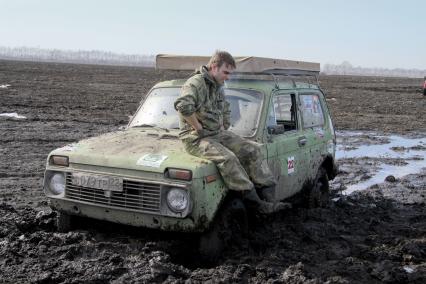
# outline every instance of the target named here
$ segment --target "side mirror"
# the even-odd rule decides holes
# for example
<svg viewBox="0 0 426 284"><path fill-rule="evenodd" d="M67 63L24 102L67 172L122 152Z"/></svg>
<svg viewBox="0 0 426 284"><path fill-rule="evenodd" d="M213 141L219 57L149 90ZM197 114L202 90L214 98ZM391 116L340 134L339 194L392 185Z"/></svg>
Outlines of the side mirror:
<svg viewBox="0 0 426 284"><path fill-rule="evenodd" d="M267 127L268 133L268 134L272 135L276 135L283 134L285 132L284 125L272 125L274 126L269 126Z"/></svg>

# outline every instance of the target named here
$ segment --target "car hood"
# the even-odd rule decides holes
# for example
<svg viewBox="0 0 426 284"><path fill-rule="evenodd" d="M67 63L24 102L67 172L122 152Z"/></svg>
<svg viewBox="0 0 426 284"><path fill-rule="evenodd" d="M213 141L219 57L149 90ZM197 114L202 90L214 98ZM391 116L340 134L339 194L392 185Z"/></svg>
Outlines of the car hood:
<svg viewBox="0 0 426 284"><path fill-rule="evenodd" d="M182 143L177 136L177 132L167 132L163 130L146 129L138 128L131 128L124 131L113 132L92 138L82 140L77 143L70 144L52 151L49 155L61 155L68 156L70 164L79 164L145 171L163 173L167 167L192 170L194 178L198 176L203 176L216 171L214 164L207 160L196 157L187 153L184 148Z"/></svg>

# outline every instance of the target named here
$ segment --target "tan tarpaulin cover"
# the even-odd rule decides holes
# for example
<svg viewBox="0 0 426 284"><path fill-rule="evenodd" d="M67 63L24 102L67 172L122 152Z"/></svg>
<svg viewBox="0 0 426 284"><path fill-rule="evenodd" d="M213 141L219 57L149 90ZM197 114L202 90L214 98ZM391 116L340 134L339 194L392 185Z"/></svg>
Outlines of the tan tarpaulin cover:
<svg viewBox="0 0 426 284"><path fill-rule="evenodd" d="M275 69L293 70L297 70L319 72L320 70L320 64L311 62L297 61L278 59L255 57L249 56L251 57L234 57L237 65L236 72L253 73L257 73ZM194 70L202 65L206 65L211 57L204 56L184 56L174 55L160 54L156 56L156 69L181 70Z"/></svg>

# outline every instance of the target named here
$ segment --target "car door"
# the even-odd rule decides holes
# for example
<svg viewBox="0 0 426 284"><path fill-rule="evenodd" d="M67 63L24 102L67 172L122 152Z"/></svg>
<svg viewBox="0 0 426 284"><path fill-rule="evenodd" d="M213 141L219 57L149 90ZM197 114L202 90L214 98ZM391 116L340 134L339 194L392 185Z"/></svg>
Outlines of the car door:
<svg viewBox="0 0 426 284"><path fill-rule="evenodd" d="M306 145L306 138L301 130L300 117L298 110L298 102L296 92L282 91L274 94L271 98L269 106L267 124L266 122L268 141L267 145L268 155L268 164L274 175L278 184L276 188L276 199L281 200L294 194L300 191L306 178L306 174L308 170L309 164L307 160Z"/></svg>
<svg viewBox="0 0 426 284"><path fill-rule="evenodd" d="M313 90L308 90L299 92L302 128L306 139L306 143L305 147L309 149L310 155L307 157L309 162L311 170L308 178L315 179L316 171L324 159L324 154L327 153L327 144L326 125L327 121L324 116L324 106L323 95L317 91Z"/></svg>

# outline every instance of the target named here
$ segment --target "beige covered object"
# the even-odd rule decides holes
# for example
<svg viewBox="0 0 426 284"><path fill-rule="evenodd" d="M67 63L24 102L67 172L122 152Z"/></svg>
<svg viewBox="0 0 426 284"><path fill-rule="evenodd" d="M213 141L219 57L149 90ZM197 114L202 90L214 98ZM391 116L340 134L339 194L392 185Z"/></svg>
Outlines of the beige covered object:
<svg viewBox="0 0 426 284"><path fill-rule="evenodd" d="M297 71L306 71L316 73L320 73L320 63L277 59L250 56L248 57L234 57L237 67L235 71L243 73L260 73L274 70L276 71L280 70ZM174 55L160 54L156 56L156 69L179 70L194 70L202 65L206 65L211 57L205 56L186 56Z"/></svg>

